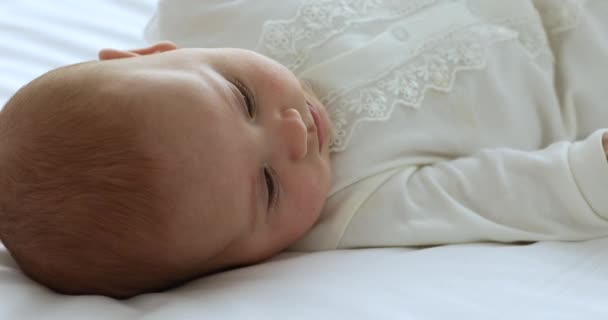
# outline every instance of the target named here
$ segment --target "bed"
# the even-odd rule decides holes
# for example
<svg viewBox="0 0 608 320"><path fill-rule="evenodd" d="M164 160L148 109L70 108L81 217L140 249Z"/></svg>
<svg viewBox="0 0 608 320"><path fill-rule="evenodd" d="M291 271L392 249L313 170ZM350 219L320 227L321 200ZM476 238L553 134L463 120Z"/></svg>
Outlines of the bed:
<svg viewBox="0 0 608 320"><path fill-rule="evenodd" d="M97 296L66 296L55 293L35 283L22 274L6 251L0 246L0 319L317 319L607 319L608 305L605 301L608 291L608 238L582 242L545 242L512 245L484 243L441 246L418 249L394 248L339 250L312 253L290 252L284 253L263 264L234 270L199 279L169 291L143 295L123 301ZM0 105L4 104L19 87L43 72L62 65L96 58L96 52L101 47L131 48L143 44L142 30L155 10L156 0L68 0L52 1L0 1Z"/></svg>

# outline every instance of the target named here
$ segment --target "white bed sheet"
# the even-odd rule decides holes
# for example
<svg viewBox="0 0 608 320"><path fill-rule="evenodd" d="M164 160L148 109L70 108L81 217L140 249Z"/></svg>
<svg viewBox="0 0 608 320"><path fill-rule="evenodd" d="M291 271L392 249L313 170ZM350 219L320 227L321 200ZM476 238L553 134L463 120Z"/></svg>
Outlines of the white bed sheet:
<svg viewBox="0 0 608 320"><path fill-rule="evenodd" d="M96 59L97 50L101 47L131 48L143 44L142 29L154 11L156 0L89 0L83 1L69 0L46 1L42 0L0 0L0 106L4 105L8 98L21 86L37 76L52 68L67 64Z"/></svg>
<svg viewBox="0 0 608 320"><path fill-rule="evenodd" d="M604 301L608 293L608 238L580 243L558 243L550 242L517 246L489 244L454 245L420 250L402 249L376 249L323 252L311 254L285 253L265 264L223 273L198 280L168 292L144 295L125 301L93 296L74 297L58 295L36 284L23 275L5 250L0 247L0 319L318 319L608 319L608 304ZM57 66L96 58L96 52L101 47L131 48L142 44L141 31L154 8L154 0L62 0L50 1L0 0L0 104L4 104L13 92L37 75Z"/></svg>

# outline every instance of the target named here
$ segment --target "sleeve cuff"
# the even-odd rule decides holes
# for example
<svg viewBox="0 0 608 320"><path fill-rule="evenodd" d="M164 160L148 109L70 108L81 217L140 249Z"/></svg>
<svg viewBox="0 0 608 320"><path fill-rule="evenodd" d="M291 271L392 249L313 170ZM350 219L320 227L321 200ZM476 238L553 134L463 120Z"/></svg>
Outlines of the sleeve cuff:
<svg viewBox="0 0 608 320"><path fill-rule="evenodd" d="M593 132L587 139L574 143L570 149L569 154L569 159L570 165L575 181L579 188L583 196L595 213L608 220L608 161L602 145L602 136L608 129L604 129Z"/></svg>

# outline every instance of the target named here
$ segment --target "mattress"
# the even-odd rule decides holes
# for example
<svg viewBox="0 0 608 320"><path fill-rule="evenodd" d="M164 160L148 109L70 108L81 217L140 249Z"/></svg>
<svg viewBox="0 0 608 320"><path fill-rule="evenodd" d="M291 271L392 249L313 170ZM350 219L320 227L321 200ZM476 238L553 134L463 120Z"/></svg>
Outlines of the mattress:
<svg viewBox="0 0 608 320"><path fill-rule="evenodd" d="M608 304L604 301L608 293L608 238L582 242L544 242L521 245L512 245L485 243L443 246L420 249L395 248L344 250L309 253L284 253L263 264L234 270L199 279L169 291L143 295L122 301L99 296L66 296L55 293L35 283L22 274L5 249L0 248L0 319L314 319L604 319L608 318ZM64 0L52 1L0 1L0 104L4 104L13 92L28 81L46 71L62 65L96 58L97 50L102 47L132 48L143 44L141 33L155 6L154 0Z"/></svg>

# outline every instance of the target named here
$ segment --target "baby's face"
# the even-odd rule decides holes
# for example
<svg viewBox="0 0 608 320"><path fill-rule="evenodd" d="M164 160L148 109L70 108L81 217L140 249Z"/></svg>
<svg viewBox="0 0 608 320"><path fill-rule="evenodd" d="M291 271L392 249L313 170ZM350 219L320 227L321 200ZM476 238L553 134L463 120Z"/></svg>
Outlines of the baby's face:
<svg viewBox="0 0 608 320"><path fill-rule="evenodd" d="M142 126L142 138L157 155L165 160L168 177L166 187L173 200L169 220L175 251L167 253L208 272L226 267L253 263L277 253L298 239L310 228L320 215L330 184L329 137L330 123L326 110L301 84L289 70L274 61L249 51L233 49L183 49L163 48L160 53L131 57L132 53L108 50L99 54L108 66L113 85L124 88L136 102L134 125Z"/></svg>

